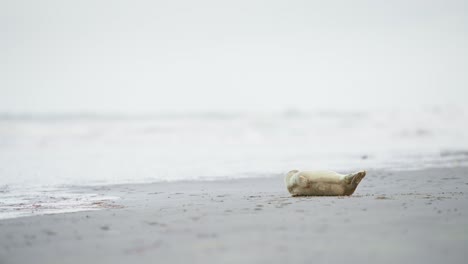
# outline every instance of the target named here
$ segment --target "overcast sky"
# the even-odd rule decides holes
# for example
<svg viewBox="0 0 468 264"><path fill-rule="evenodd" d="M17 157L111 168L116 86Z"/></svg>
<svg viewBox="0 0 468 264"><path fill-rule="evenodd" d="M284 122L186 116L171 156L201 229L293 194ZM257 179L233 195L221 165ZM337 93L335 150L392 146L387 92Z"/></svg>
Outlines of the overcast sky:
<svg viewBox="0 0 468 264"><path fill-rule="evenodd" d="M0 0L0 112L123 112L127 113L150 112L217 111L274 111L292 108L307 110L318 108L360 109L370 107L382 107L442 104L465 104L468 97L468 1L394 1L346 1L317 1L305 0L265 1L177 0L128 1Z"/></svg>

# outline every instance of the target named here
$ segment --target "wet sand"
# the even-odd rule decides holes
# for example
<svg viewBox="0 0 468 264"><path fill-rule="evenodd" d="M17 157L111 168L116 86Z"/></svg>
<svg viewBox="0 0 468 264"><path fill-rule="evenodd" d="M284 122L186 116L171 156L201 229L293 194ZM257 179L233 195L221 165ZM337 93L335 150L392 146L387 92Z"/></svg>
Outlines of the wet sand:
<svg viewBox="0 0 468 264"><path fill-rule="evenodd" d="M108 196L120 196L120 200L102 203L103 210L63 214L28 217L0 221L0 263L204 263L465 263L468 258L468 168L432 169L416 171L370 171L352 197L290 197L285 188L282 177L204 182L184 182L75 188L77 192L95 192Z"/></svg>

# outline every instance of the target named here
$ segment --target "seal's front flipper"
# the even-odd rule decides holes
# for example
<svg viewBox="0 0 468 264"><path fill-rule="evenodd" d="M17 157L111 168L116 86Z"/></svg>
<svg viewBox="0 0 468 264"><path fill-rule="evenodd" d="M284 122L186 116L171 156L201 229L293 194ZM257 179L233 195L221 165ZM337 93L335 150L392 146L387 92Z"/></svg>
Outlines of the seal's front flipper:
<svg viewBox="0 0 468 264"><path fill-rule="evenodd" d="M306 177L302 175L299 175L298 180L299 186L306 186L308 185L308 181Z"/></svg>

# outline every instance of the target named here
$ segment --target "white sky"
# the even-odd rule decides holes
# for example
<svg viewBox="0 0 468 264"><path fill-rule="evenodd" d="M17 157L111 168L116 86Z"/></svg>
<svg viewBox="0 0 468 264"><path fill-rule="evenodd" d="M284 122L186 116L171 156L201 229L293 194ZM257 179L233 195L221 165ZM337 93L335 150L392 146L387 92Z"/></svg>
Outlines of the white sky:
<svg viewBox="0 0 468 264"><path fill-rule="evenodd" d="M377 1L309 1L266 1L174 0L130 1L0 0L0 112L113 112L230 111L272 111L294 108L306 110L317 108L356 108L446 104L464 104L468 97L468 1Z"/></svg>

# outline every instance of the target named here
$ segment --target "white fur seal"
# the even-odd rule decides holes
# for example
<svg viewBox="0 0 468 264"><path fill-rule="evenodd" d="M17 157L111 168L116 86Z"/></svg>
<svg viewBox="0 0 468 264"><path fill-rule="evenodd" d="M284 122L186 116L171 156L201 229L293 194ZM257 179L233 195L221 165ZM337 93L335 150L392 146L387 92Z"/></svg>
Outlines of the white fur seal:
<svg viewBox="0 0 468 264"><path fill-rule="evenodd" d="M304 171L292 170L285 176L285 182L288 190L292 196L337 196L352 195L360 182L366 176L366 171L360 171L356 173L352 173L347 175L340 174L332 171Z"/></svg>

